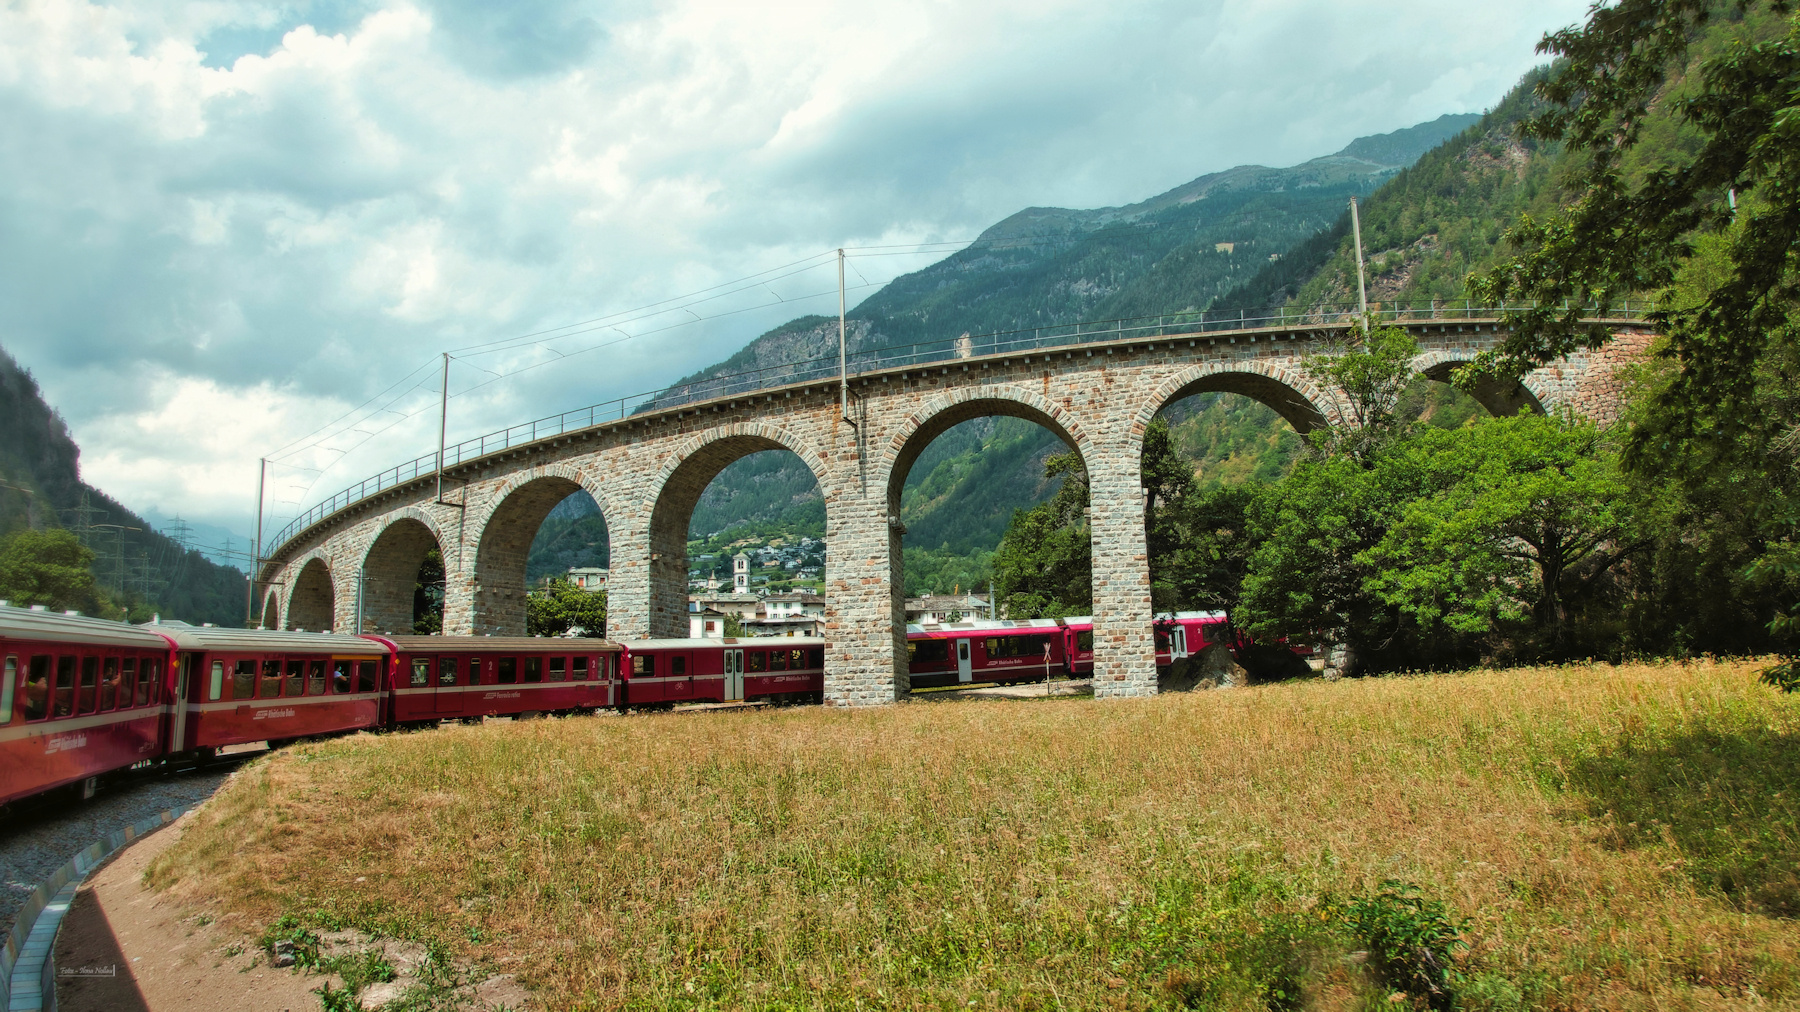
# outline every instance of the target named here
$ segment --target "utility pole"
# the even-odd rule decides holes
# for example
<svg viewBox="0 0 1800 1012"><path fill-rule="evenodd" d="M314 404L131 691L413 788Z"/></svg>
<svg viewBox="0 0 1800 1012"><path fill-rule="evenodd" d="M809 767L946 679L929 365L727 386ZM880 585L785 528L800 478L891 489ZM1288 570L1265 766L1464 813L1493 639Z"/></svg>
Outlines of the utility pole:
<svg viewBox="0 0 1800 1012"><path fill-rule="evenodd" d="M261 561L264 490L266 471L266 458L259 458L259 470L257 482L255 539L251 555L247 585L246 628L254 628L256 624L255 605L259 566Z"/></svg>
<svg viewBox="0 0 1800 1012"><path fill-rule="evenodd" d="M443 356L442 386L440 412L440 426L437 456L436 501L442 504L444 462L447 420L447 405L449 372L451 355L446 351Z"/></svg>
<svg viewBox="0 0 1800 1012"><path fill-rule="evenodd" d="M854 426L855 422L848 413L847 374L845 291L845 251L840 247L837 251L839 301L840 305L839 322L840 396L840 413L844 421Z"/></svg>
<svg viewBox="0 0 1800 1012"><path fill-rule="evenodd" d="M1363 319L1365 339L1370 331L1363 251L1360 235L1360 224L1357 199L1353 195L1350 201L1358 276L1360 313Z"/></svg>

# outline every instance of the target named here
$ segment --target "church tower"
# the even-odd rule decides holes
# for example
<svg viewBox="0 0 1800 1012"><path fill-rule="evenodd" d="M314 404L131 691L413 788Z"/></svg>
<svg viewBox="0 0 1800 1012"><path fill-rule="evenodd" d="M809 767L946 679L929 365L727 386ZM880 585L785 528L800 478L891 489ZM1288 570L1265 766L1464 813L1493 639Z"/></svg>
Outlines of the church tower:
<svg viewBox="0 0 1800 1012"><path fill-rule="evenodd" d="M733 560L734 586L734 594L749 594L749 556L741 551Z"/></svg>

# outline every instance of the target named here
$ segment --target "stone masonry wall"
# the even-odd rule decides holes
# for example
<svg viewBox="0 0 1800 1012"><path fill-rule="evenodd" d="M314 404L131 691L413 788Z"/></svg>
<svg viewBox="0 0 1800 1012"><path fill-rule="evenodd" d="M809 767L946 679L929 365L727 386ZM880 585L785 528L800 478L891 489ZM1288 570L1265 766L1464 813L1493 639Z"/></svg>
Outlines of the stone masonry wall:
<svg viewBox="0 0 1800 1012"><path fill-rule="evenodd" d="M423 531L442 546L446 569L445 633L523 633L524 555L549 508L576 489L587 489L604 512L611 539L608 634L615 639L686 635L686 529L701 491L730 462L757 450L784 449L797 453L817 477L826 506L826 696L837 706L889 702L907 693L898 493L920 451L953 423L986 414L1012 414L1048 427L1083 456L1092 485L1097 696L1153 694L1156 685L1140 465L1143 431L1159 409L1179 398L1209 390L1243 393L1268 403L1301 430L1343 419L1346 399L1309 381L1300 360L1323 347L1320 331L1230 333L1114 342L889 370L852 379L851 422L843 419L835 382L790 387L638 416L495 454L449 472L444 503L435 503L435 482L423 480L356 503L287 545L263 573L277 587L302 563L329 570L338 628L354 629L356 574L381 574L399 588L401 571L428 546ZM1573 358L1494 395L1604 415L1617 391L1615 368L1641 352L1648 338L1627 333L1615 347ZM1443 372L1495 345L1499 332L1466 323L1416 325L1423 367ZM290 596L283 617L319 613L318 579L305 577ZM379 597L365 588L364 621L397 622L400 602Z"/></svg>

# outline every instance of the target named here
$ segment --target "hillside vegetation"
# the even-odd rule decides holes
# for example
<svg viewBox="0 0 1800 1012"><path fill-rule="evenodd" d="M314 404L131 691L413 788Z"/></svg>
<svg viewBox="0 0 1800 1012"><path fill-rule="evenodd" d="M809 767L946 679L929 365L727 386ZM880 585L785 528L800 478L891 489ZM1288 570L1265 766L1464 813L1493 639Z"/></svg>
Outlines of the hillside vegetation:
<svg viewBox="0 0 1800 1012"><path fill-rule="evenodd" d="M1479 117L1451 116L1381 136L1360 138L1338 153L1285 169L1245 166L1210 174L1131 206L1085 210L1031 207L994 224L967 248L923 270L897 278L849 313L851 353L918 343L946 342L960 335L1206 308L1255 277L1260 269L1333 227L1351 194L1368 194L1417 158ZM977 554L992 550L1015 510L1043 501L1054 489L1041 478L1042 461L1061 446L1049 432L1009 420L975 420L948 432L913 466L903 496L909 593L945 592L986 576ZM750 456L728 467L705 492L690 524L691 536L702 540L746 524L817 537L823 533L823 509L813 476L790 454L774 451ZM731 357L681 380L680 384L743 370L775 369L836 354L836 320L809 315L774 328ZM576 565L604 565L598 522L575 516L592 505L573 501L559 519L585 526L572 536L566 523L547 525L532 549L532 579ZM1203 470L1217 463L1222 474L1279 470L1292 445L1277 417L1251 414L1265 422L1265 431L1244 437L1233 461L1210 456L1217 448L1196 434L1189 454ZM1243 454L1254 441L1273 455L1251 464Z"/></svg>
<svg viewBox="0 0 1800 1012"><path fill-rule="evenodd" d="M0 598L10 597L14 604L43 604L144 620L156 611L168 618L242 626L245 616L245 578L240 571L220 565L158 532L151 523L80 478L79 450L62 419L44 400L34 378L0 349L0 539L17 532L69 530L79 538L94 579L76 596L22 593L22 586L0 586Z"/></svg>
<svg viewBox="0 0 1800 1012"><path fill-rule="evenodd" d="M585 1009L1593 1009L1800 1007L1800 794L1800 716L1792 699L1758 684L1751 664L1524 668L1459 676L1304 683L1139 700L919 702L874 710L746 711L501 723L292 746L246 769L190 820L181 844L156 860L148 879L173 897L266 925L285 914L315 931L347 925L426 942L446 961L514 971L547 1007Z"/></svg>

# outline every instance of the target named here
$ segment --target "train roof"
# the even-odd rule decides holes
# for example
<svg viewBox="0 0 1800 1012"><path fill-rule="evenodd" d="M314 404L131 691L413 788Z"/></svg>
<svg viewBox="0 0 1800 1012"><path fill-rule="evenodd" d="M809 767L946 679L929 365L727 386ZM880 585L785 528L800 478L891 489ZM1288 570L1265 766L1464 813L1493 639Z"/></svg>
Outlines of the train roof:
<svg viewBox="0 0 1800 1012"><path fill-rule="evenodd" d="M0 605L0 640L43 640L87 645L150 649L167 653L169 643L161 637L128 623L32 608Z"/></svg>
<svg viewBox="0 0 1800 1012"><path fill-rule="evenodd" d="M578 637L510 637L418 635L384 635L378 638L391 642L403 652L442 652L535 651L572 653L596 651L604 652L620 650L620 645L607 639Z"/></svg>
<svg viewBox="0 0 1800 1012"><path fill-rule="evenodd" d="M953 623L931 624L909 624L906 629L909 635L916 634L927 635L940 633L952 636L991 632L1055 632L1059 627L1056 620L1047 619L1031 620L973 620Z"/></svg>
<svg viewBox="0 0 1800 1012"><path fill-rule="evenodd" d="M822 647L827 642L821 637L770 637L729 637L637 639L621 641L620 645L630 650L661 649L689 649L702 646L721 645L741 648L752 647Z"/></svg>
<svg viewBox="0 0 1800 1012"><path fill-rule="evenodd" d="M385 652L379 643L363 637L347 634L257 629L243 629L189 625L183 622L161 622L139 628L156 631L173 638L178 647L185 650L238 651L331 655L352 654L364 655Z"/></svg>

